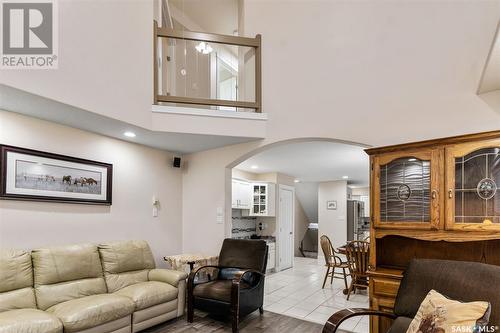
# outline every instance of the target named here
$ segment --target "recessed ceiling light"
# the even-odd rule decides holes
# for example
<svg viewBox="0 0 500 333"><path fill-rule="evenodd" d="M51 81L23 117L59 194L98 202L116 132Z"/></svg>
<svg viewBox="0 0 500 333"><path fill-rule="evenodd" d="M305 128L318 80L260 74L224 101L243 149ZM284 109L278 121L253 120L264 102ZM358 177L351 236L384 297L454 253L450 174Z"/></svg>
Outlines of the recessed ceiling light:
<svg viewBox="0 0 500 333"><path fill-rule="evenodd" d="M123 133L124 136L132 138L136 137L136 134L135 133L130 131L127 131Z"/></svg>
<svg viewBox="0 0 500 333"><path fill-rule="evenodd" d="M251 169L258 169L258 165L253 165L252 164Z"/></svg>
<svg viewBox="0 0 500 333"><path fill-rule="evenodd" d="M298 183L301 181L298 179L296 179L295 178L294 183Z"/></svg>
<svg viewBox="0 0 500 333"><path fill-rule="evenodd" d="M342 179L348 179L350 177L346 176L342 176Z"/></svg>
<svg viewBox="0 0 500 333"><path fill-rule="evenodd" d="M409 162L413 162L416 161L416 158L412 158L408 159Z"/></svg>

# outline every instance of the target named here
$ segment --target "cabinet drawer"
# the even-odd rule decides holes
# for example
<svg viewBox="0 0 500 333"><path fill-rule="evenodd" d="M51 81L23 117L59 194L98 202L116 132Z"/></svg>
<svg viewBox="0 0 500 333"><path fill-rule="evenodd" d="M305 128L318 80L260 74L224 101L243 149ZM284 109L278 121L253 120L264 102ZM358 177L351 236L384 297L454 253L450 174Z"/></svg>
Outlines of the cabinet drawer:
<svg viewBox="0 0 500 333"><path fill-rule="evenodd" d="M399 282L397 281L389 280L385 279L373 278L373 290L374 294L383 296L394 297L396 296L399 288Z"/></svg>

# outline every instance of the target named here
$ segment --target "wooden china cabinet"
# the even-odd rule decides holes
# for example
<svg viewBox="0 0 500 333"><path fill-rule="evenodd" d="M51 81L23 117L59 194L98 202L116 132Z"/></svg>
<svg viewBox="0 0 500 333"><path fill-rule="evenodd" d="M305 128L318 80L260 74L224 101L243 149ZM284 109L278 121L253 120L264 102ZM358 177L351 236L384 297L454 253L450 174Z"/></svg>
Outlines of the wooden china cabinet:
<svg viewBox="0 0 500 333"><path fill-rule="evenodd" d="M412 258L427 258L484 262L500 266L500 173L500 131L488 132L365 150L370 155L371 175L371 251L369 272L370 276L370 306L374 309L392 312L395 299L404 270ZM373 317L370 324L371 333L384 333L391 324L390 320ZM471 272L463 272L473 279Z"/></svg>

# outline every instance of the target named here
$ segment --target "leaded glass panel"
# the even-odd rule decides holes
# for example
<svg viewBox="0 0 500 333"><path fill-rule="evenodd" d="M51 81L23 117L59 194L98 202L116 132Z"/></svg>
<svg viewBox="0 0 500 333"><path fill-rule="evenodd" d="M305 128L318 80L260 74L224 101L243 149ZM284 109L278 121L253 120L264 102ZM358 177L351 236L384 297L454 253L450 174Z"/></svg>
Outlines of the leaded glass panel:
<svg viewBox="0 0 500 333"><path fill-rule="evenodd" d="M462 157L455 158L455 223L483 223L487 224L494 223L500 223L500 196L497 190L497 184L500 184L500 148L483 148L470 153Z"/></svg>
<svg viewBox="0 0 500 333"><path fill-rule="evenodd" d="M380 215L381 222L430 222L430 203L431 181L431 174L430 161L409 157L394 160L387 164L380 167Z"/></svg>

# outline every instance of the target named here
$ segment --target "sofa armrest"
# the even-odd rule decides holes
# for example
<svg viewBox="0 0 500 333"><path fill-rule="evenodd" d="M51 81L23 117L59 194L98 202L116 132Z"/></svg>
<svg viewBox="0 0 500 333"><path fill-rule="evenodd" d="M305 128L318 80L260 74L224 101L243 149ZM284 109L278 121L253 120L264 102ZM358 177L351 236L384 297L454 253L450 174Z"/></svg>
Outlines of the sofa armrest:
<svg viewBox="0 0 500 333"><path fill-rule="evenodd" d="M361 308L351 308L345 309L339 311L335 313L330 317L326 323L323 328L323 333L332 333L336 332L339 325L346 320L352 317L358 316L369 315L388 317L388 318L395 319L397 316L391 313L374 310Z"/></svg>
<svg viewBox="0 0 500 333"><path fill-rule="evenodd" d="M180 280L186 280L187 276L189 276L185 272L167 269L153 269L149 271L148 278L151 281L157 281L167 283L173 286L177 287Z"/></svg>

